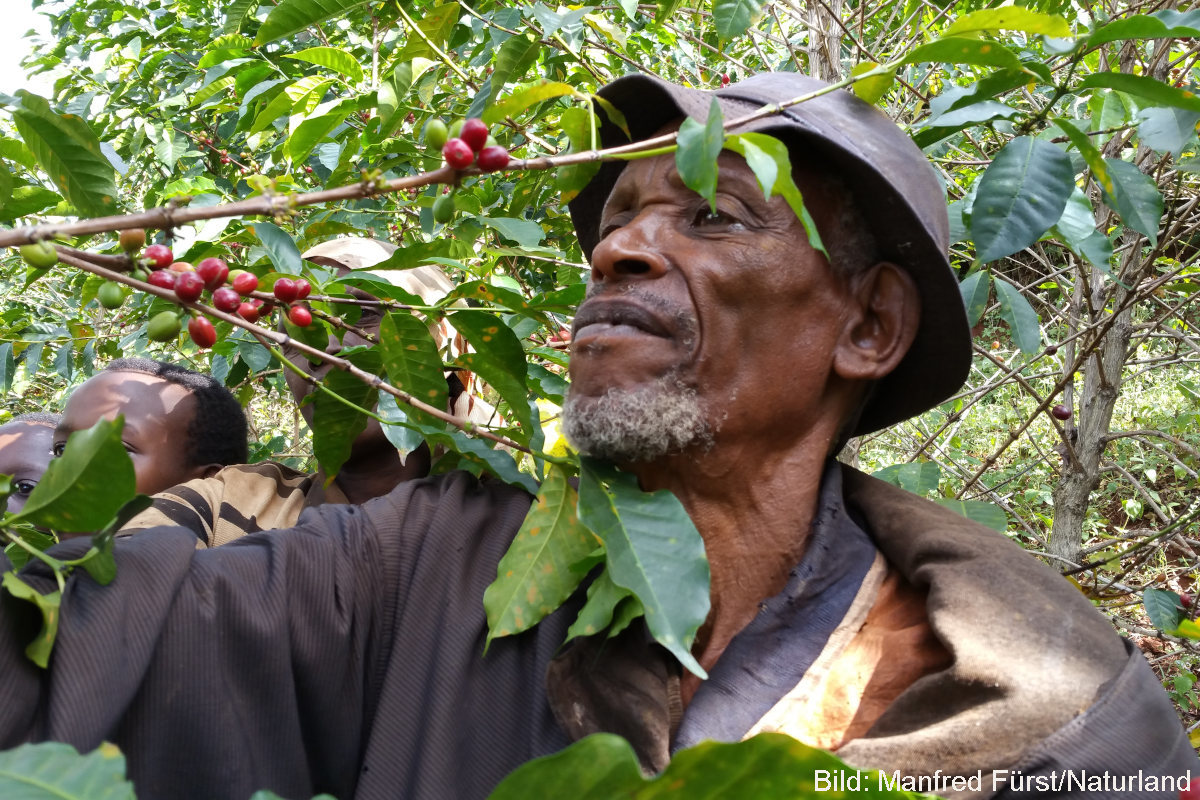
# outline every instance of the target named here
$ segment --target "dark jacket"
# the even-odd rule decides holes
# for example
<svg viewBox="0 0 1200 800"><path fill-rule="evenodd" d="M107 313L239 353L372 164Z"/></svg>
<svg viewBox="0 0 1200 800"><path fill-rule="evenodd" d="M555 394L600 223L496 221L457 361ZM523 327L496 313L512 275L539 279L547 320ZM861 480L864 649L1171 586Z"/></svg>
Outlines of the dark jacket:
<svg viewBox="0 0 1200 800"><path fill-rule="evenodd" d="M482 594L529 507L529 496L508 486L457 473L409 483L361 507L326 506L306 511L295 529L253 535L224 547L197 552L192 533L165 528L118 543L118 578L102 588L81 572L68 582L51 670L41 672L22 655L39 622L32 607L5 596L0 621L0 746L50 739L90 750L106 739L122 747L140 800L245 799L260 788L298 799L325 791L339 798L482 798L514 766L569 743L555 719L543 680L578 606L569 605L523 636L494 641L485 657ZM863 739L848 744L840 754L858 765L905 769L1014 765L1160 770L1200 769L1164 694L1136 652L1129 652L1104 620L1070 585L1003 538L937 507L863 476L851 476L844 491L852 515L864 521L883 554L913 582L927 582L931 620L957 660L949 670L914 683ZM652 695L670 682L673 667L650 645L632 666ZM618 719L609 726L643 746L662 733ZM48 591L54 580L34 566L24 574ZM59 546L60 557L86 549L86 541ZM1101 796L1091 792L1037 796Z"/></svg>

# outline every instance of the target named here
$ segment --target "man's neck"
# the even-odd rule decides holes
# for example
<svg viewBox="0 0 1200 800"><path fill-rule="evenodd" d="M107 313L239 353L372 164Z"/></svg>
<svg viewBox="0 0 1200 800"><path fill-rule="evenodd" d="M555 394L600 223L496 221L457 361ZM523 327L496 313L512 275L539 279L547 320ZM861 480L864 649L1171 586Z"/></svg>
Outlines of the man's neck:
<svg viewBox="0 0 1200 800"><path fill-rule="evenodd" d="M668 488L680 499L704 539L710 567L712 609L692 649L702 666L709 670L735 635L756 616L761 602L783 590L790 572L804 553L815 513L825 460L825 448L809 445L777 450L769 448L739 448L740 458L718 447L702 455L680 456L651 468L635 469L645 490ZM693 676L685 675L682 688L685 705L700 683Z"/></svg>

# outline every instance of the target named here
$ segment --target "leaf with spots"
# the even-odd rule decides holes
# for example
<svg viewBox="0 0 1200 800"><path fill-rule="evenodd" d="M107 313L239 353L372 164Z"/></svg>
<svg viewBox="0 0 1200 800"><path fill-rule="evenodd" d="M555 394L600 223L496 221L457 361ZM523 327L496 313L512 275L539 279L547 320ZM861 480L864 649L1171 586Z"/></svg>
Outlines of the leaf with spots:
<svg viewBox="0 0 1200 800"><path fill-rule="evenodd" d="M528 371L524 351L518 338L498 316L484 311L458 311L449 317L450 322L470 343L475 352L464 353L458 360L459 365L478 374L500 394L530 437L540 431L535 407L530 403L526 384Z"/></svg>
<svg viewBox="0 0 1200 800"><path fill-rule="evenodd" d="M10 518L9 522L23 522L63 532L88 532L99 531L108 525L122 508L136 493L136 481L132 463L122 443L123 416L113 421L101 420L87 430L76 431L68 439L62 456L51 461L44 476L30 495L21 512Z"/></svg>
<svg viewBox="0 0 1200 800"><path fill-rule="evenodd" d="M629 590L616 586L606 569L588 586L586 603L580 611L576 619L567 632L566 643L579 636L590 636L606 629L613 621L614 613L627 599L632 601L640 612L640 606Z"/></svg>
<svg viewBox="0 0 1200 800"><path fill-rule="evenodd" d="M680 502L670 491L641 492L635 477L599 460L584 458L581 464L579 518L603 541L607 555L607 569L615 585L630 590L642 605L650 633L690 671L703 678L708 676L689 651L697 631L708 614L710 573L703 540Z"/></svg>
<svg viewBox="0 0 1200 800"><path fill-rule="evenodd" d="M589 557L599 548L599 541L576 517L577 492L569 485L567 473L560 465L552 465L531 509L510 547L498 564L496 580L486 589L483 599L488 621L488 644L495 638L516 634L533 626L568 599L597 560Z"/></svg>
<svg viewBox="0 0 1200 800"><path fill-rule="evenodd" d="M379 342L388 379L392 385L437 408L444 409L448 403L448 389L437 347L426 323L405 311L389 313L380 323ZM411 419L438 426L442 423L424 412L407 406L405 412Z"/></svg>

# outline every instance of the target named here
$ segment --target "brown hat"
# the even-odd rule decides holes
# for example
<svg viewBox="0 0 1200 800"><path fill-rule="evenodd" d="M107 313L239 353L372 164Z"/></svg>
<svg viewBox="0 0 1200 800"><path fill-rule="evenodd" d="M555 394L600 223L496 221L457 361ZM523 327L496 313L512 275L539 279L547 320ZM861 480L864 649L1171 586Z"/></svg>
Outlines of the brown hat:
<svg viewBox="0 0 1200 800"><path fill-rule="evenodd" d="M878 257L903 267L915 280L922 302L921 322L911 348L896 369L876 384L851 435L863 435L919 414L951 396L965 381L971 362L970 334L956 276L948 263L948 223L946 204L938 178L920 150L891 120L847 91L834 91L730 131L736 133L755 131L769 133L784 141L793 157L802 154L808 162L823 165L849 188L878 245ZM766 105L785 101L827 86L822 81L795 73L763 73L717 91L689 89L646 75L626 75L597 92L623 113L634 141L647 138L664 126L686 115L704 122L714 96L718 99L726 122L749 114ZM625 162L605 162L595 177L569 205L583 251L589 258L597 242L600 217L606 200ZM601 112L600 139L605 148L629 141L623 132Z"/></svg>

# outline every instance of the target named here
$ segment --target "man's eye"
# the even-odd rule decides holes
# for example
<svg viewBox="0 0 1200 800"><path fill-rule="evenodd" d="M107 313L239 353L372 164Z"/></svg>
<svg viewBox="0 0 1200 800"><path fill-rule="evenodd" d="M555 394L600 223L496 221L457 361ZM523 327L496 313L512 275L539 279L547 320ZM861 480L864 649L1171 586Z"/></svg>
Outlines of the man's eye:
<svg viewBox="0 0 1200 800"><path fill-rule="evenodd" d="M37 481L25 480L21 480L13 483L13 490L15 494L27 496L33 491L37 484Z"/></svg>
<svg viewBox="0 0 1200 800"><path fill-rule="evenodd" d="M735 230L740 230L744 228L737 219L721 210L712 211L707 205L697 212L692 225L697 228L707 228L718 227Z"/></svg>
<svg viewBox="0 0 1200 800"><path fill-rule="evenodd" d="M65 442L57 442L53 444L52 452L55 457L60 457L63 455L65 448Z"/></svg>

